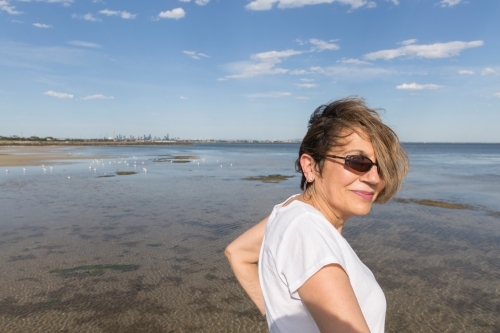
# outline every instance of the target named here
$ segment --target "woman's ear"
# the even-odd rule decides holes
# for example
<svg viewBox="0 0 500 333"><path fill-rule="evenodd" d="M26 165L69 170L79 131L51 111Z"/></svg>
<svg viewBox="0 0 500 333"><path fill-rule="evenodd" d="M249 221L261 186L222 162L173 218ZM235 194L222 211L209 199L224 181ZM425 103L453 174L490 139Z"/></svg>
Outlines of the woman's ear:
<svg viewBox="0 0 500 333"><path fill-rule="evenodd" d="M316 165L314 160L310 155L306 154L302 154L300 158L300 162L302 170L307 182L313 182L316 176L316 170L315 165Z"/></svg>

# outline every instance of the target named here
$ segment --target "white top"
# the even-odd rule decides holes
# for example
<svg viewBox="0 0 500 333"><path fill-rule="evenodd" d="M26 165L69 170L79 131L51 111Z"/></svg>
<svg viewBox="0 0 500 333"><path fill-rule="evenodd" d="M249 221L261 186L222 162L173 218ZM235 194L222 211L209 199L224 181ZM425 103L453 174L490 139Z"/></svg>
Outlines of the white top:
<svg viewBox="0 0 500 333"><path fill-rule="evenodd" d="M281 204L275 206L268 220L259 258L259 275L265 303L267 320L271 333L320 333L312 317L299 297L298 290L307 280L324 266L330 264L339 264L346 271L363 314L371 333L384 333L386 305L385 296L372 273L360 260L348 243L326 218L314 207L299 200L295 200L285 207Z"/></svg>

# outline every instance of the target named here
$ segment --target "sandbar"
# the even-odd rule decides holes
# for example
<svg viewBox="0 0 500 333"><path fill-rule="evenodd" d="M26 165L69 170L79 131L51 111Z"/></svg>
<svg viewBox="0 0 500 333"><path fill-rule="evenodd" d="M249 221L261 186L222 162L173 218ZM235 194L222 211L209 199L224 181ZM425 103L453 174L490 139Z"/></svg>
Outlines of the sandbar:
<svg viewBox="0 0 500 333"><path fill-rule="evenodd" d="M4 146L0 148L0 167L11 166L28 166L49 165L65 163L71 163L71 160L94 159L99 159L108 158L105 156L91 156L79 155L65 151L62 151L60 147L46 146Z"/></svg>

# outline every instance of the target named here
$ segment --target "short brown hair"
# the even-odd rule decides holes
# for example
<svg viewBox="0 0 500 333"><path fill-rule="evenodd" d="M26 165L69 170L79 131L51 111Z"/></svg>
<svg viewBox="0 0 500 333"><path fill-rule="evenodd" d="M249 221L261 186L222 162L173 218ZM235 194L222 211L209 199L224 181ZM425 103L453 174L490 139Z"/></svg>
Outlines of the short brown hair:
<svg viewBox="0 0 500 333"><path fill-rule="evenodd" d="M376 110L368 108L362 98L356 97L348 97L317 108L310 117L307 132L300 146L299 157L296 162L296 170L302 173L301 189L305 190L309 185L306 180L300 164L300 157L304 154L310 155L314 160L320 174L323 168L325 157L333 146L342 146L342 140L353 132L361 131L360 135L367 135L373 146L377 159L379 175L384 178L386 185L377 198L375 203L384 203L388 201L400 190L404 178L407 174L409 169L409 160L401 145L395 132L382 122L380 115ZM346 130L351 130L346 135Z"/></svg>

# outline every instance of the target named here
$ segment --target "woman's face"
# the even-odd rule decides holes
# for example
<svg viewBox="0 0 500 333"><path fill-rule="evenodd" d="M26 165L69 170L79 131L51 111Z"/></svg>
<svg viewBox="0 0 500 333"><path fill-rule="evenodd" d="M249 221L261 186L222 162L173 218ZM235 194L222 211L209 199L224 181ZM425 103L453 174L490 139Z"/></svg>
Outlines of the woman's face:
<svg viewBox="0 0 500 333"><path fill-rule="evenodd" d="M337 217L344 221L353 216L366 215L370 210L372 204L385 186L385 180L381 178L378 172L378 166L373 166L368 172L358 172L346 166L344 159L332 158L325 158L322 175L316 172L314 179L314 197L319 200ZM368 135L360 135L354 131L345 138L344 145L340 146L334 147L327 153L330 155L335 155L344 157L348 155L359 155L367 157L373 162L377 161L373 147L370 141L367 141Z"/></svg>

